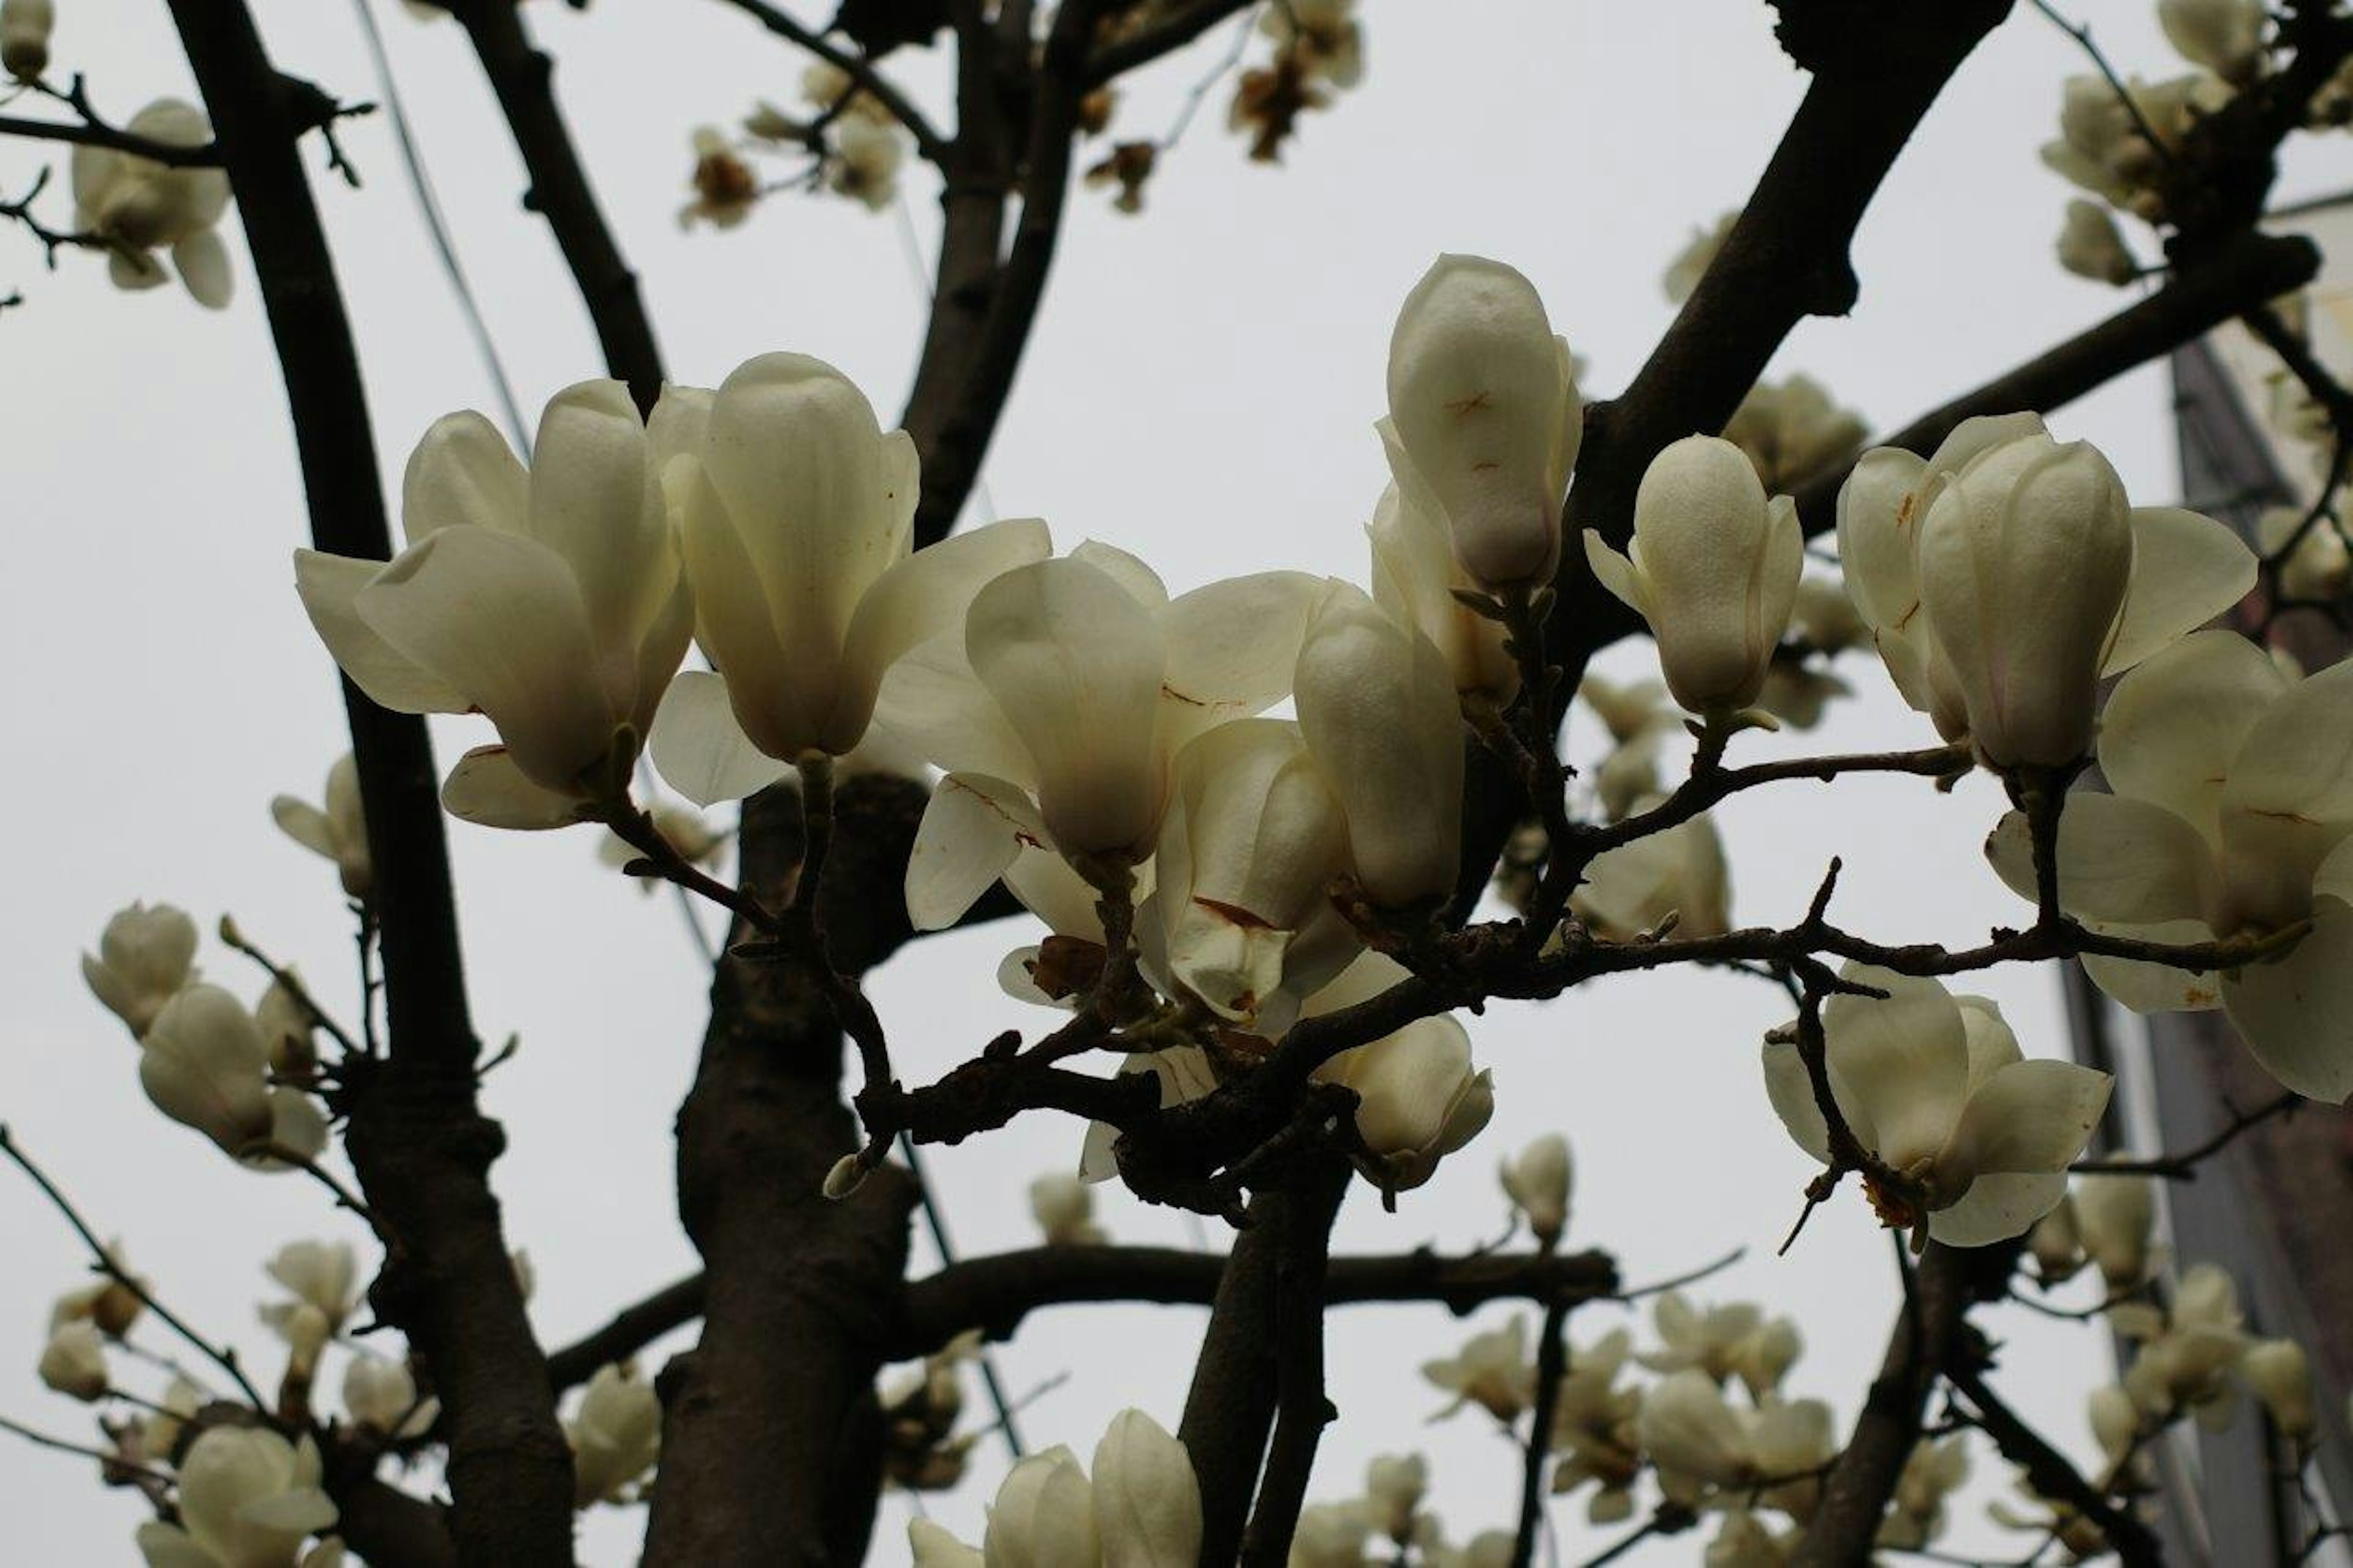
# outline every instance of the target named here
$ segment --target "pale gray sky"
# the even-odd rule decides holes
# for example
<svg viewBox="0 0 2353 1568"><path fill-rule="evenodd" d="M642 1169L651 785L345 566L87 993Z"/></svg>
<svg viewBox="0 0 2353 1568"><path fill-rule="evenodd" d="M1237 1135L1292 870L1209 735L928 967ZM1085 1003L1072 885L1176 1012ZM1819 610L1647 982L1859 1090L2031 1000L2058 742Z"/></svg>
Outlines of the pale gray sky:
<svg viewBox="0 0 2353 1568"><path fill-rule="evenodd" d="M1247 164L1214 97L1132 220L1079 194L1044 315L986 477L996 507L1140 552L1176 587L1276 565L1362 577L1388 329L1405 289L1439 250L1484 252L1527 271L1605 395L1629 374L1671 315L1657 276L1692 228L1743 198L1801 89L1754 0L1368 2L1366 84L1305 124L1283 169ZM13 568L0 577L0 629L21 760L7 787L16 893L0 910L8 1027L0 1046L0 1112L177 1310L271 1366L260 1260L288 1238L360 1234L299 1180L246 1175L144 1104L130 1044L82 987L75 956L132 898L175 901L207 925L225 910L347 1011L350 943L332 873L270 826L272 793L312 794L343 742L332 673L296 605L287 554L305 530L279 382L241 245L236 305L211 316L174 289L125 297L82 255L46 276L29 239L0 234L0 279L29 298L0 321ZM1543 1130L1565 1130L1579 1163L1572 1241L1617 1250L1631 1283L1670 1275L1745 1245L1748 1260L1696 1291L1797 1315L1810 1343L1789 1387L1854 1411L1894 1300L1887 1245L1857 1201L1819 1215L1791 1258L1773 1258L1809 1172L1759 1092L1755 1047L1781 1009L1755 982L1681 973L1609 982L1544 1009L1498 1005L1472 1031L1500 1089L1493 1126L1390 1217L1360 1188L1339 1226L1347 1248L1465 1247L1497 1227L1494 1161ZM522 837L452 825L477 1021L523 1044L487 1090L512 1141L496 1183L541 1279L533 1317L554 1343L691 1266L670 1211L670 1113L691 1073L705 982L670 910L599 866L589 831ZM802 62L721 4L604 0L586 15L533 5L607 207L644 280L674 376L710 384L751 353L790 347L839 363L888 411L902 399L922 321L897 220L838 200L781 197L729 234L679 232L690 128L793 93ZM2073 46L2022 14L1972 58L1894 173L1855 246L1863 300L1852 319L1801 326L1775 368L1811 372L1884 428L2115 309L2115 293L2061 274L2050 257L2067 189L2038 164ZM1982 777L1949 796L1887 781L1750 796L1724 812L1742 919L1794 920L1832 853L1847 858L1839 911L1875 935L1966 940L2018 912L1977 855L2001 800ZM465 258L526 407L602 366L460 33L375 0ZM390 474L435 415L491 403L376 119L344 128L368 187L322 186ZM1370 1455L1422 1447L1456 1537L1509 1521L1517 1460L1478 1419L1424 1426L1440 1398L1411 1369L1509 1309L1459 1325L1440 1310L1353 1310L1333 1318L1334 1427L1314 1495L1352 1494ZM1023 1417L1031 1437L1090 1449L1113 1410L1134 1403L1175 1426L1201 1313L1134 1308L1054 1312L999 1353L1017 1391L1069 1373ZM933 1078L1001 1027L1042 1025L990 979L1018 931L1008 923L926 942L885 967L871 986L909 1077ZM86 1433L83 1414L32 1381L50 1297L80 1278L74 1241L21 1182L0 1178L11 1268L0 1297L0 1414ZM71 1460L0 1445L0 1494L16 1561L127 1563L136 1500L103 1491ZM1042 1114L935 1159L959 1244L976 1252L1029 1242L1026 1182L1075 1158L1077 1126ZM65 0L56 51L118 119L189 80L157 0ZM2084 1449L2080 1397L2105 1354L2098 1336L2007 1312L1988 1321L2011 1344L2002 1384L2067 1447ZM2067 411L2056 424L2107 449L2139 500L2173 499L2163 380L2145 372ZM277 60L352 99L378 96L348 2L256 0ZM1919 743L1924 729L1859 658L1843 669L1862 694L1815 736L1746 741L1749 753ZM2022 972L1987 978L2032 1052L2063 1052L2054 975ZM1221 35L1132 93L1121 131L1155 133L1224 46ZM2174 70L2144 5L2099 3L2095 20L2128 69ZM1101 1215L1122 1239L1183 1240L1181 1221L1110 1191ZM637 1516L601 1510L582 1532L596 1568L632 1561ZM966 1489L931 1506L971 1536L1001 1465L987 1443ZM2341 142L2292 163L2293 195L2346 183ZM260 977L207 940L204 967L249 998ZM49 150L0 149L0 185L21 190ZM905 1502L890 1501L873 1560L902 1561ZM917 173L906 198L928 247L936 189ZM1557 1510L1571 1557L1589 1549L1579 1500ZM486 731L436 722L445 760ZM1577 1317L1580 1342L1624 1319L1599 1306ZM1645 644L1616 650L1610 670L1647 673ZM1695 1561L1692 1537L1630 1561ZM1953 1539L1988 1542L1973 1500ZM1981 1455L1979 1500L2007 1479Z"/></svg>

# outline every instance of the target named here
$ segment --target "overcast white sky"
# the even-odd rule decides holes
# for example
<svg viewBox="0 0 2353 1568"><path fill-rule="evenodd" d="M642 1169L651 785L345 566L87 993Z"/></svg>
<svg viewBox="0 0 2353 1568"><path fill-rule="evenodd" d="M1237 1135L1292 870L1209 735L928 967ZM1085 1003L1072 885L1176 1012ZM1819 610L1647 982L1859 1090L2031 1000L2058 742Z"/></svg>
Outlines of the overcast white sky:
<svg viewBox="0 0 2353 1568"><path fill-rule="evenodd" d="M1222 89L1155 181L1141 221L1077 195L1052 291L986 478L995 506L1142 552L1176 585L1285 565L1363 578L1361 525L1381 484L1382 357L1398 300L1440 249L1492 254L1528 272L1604 394L1623 382L1671 316L1657 275L1693 227L1742 200L1801 89L1756 0L1658 0L1644 5L1372 0L1366 87L1307 122L1283 169L1250 165L1222 127ZM296 604L287 556L305 527L279 382L241 245L235 307L207 315L175 289L125 297L83 256L47 276L29 238L0 233L0 281L28 295L0 324L12 564L0 577L0 643L21 757L5 787L16 894L0 906L0 1113L182 1313L271 1364L259 1261L288 1238L360 1234L298 1180L246 1175L145 1106L130 1043L84 991L75 958L132 898L177 902L207 925L224 910L344 1005L350 943L332 871L272 828L270 795L313 792L343 742L333 678ZM1360 1187L1339 1226L1346 1248L1464 1247L1497 1227L1494 1161L1546 1129L1567 1132L1579 1163L1573 1242L1615 1249L1636 1284L1746 1247L1748 1260L1697 1289L1797 1315L1811 1346L1789 1386L1854 1410L1894 1300L1887 1244L1855 1201L1818 1216L1791 1258L1774 1258L1809 1171L1761 1096L1755 1046L1781 1012L1769 987L1683 973L1615 981L1543 1009L1498 1005L1472 1031L1500 1089L1493 1126L1390 1217ZM691 1074L705 981L671 910L600 867L590 832L506 837L453 824L477 1023L523 1043L487 1095L512 1138L496 1184L541 1279L533 1316L556 1343L692 1265L670 1212L670 1112ZM679 232L689 129L793 93L802 62L722 4L604 0L586 15L533 5L607 207L645 282L673 375L708 385L749 354L790 347L839 363L888 411L900 405L923 321L897 219L835 200L780 197L732 234ZM1801 326L1775 368L1813 373L1883 429L2115 309L2114 293L2061 274L2050 256L2067 190L2038 164L2073 46L2023 14L1972 58L1894 174L1855 247L1864 293L1853 318ZM1947 797L1903 782L1750 795L1725 813L1742 919L1794 919L1832 853L1846 857L1841 915L1884 937L1967 940L2017 911L1977 855L2000 793L1981 778ZM459 30L379 9L432 171L525 407L602 366ZM376 119L344 128L366 189L322 185L389 473L435 415L492 403ZM1456 1537L1509 1521L1517 1460L1479 1420L1424 1427L1440 1399L1410 1369L1510 1309L1458 1326L1439 1310L1355 1309L1332 1319L1336 1426L1314 1494L1351 1494L1374 1453L1424 1447ZM1113 1409L1134 1403L1175 1426L1201 1313L1134 1308L1043 1315L1000 1356L1017 1391L1069 1373L1024 1415L1028 1434L1090 1449ZM1017 930L1001 924L922 943L871 985L910 1077L933 1078L1001 1027L1040 1025L990 979ZM0 1179L10 1267L0 1288L0 1413L86 1434L84 1415L32 1381L49 1300L81 1274L73 1239L21 1182ZM102 1492L72 1460L0 1446L0 1494L16 1562L128 1562L135 1499ZM1074 1160L1078 1128L1043 1114L935 1159L958 1243L974 1251L1028 1243L1027 1181ZM189 80L159 0L66 0L56 51L118 119ZM2002 1385L2067 1447L2084 1449L2080 1396L2105 1352L2096 1337L2009 1312L1989 1321L2013 1345ZM2143 373L2065 412L2058 426L2102 444L2143 501L2174 497L2162 376ZM349 98L378 97L351 3L255 0L277 60ZM1820 749L1919 743L1924 730L1862 658L1845 669L1863 695L1810 741ZM2031 1052L2063 1052L2055 975L1989 977ZM1222 34L1132 93L1121 132L1155 133L1225 45ZM2099 3L2098 26L2128 69L2173 70L2145 5ZM1109 1191L1102 1215L1122 1239L1184 1240L1183 1223ZM638 1517L602 1510L582 1532L596 1568L632 1561ZM1002 1460L987 1444L969 1486L932 1507L971 1536ZM2292 164L2290 195L2347 184L2338 142ZM207 940L204 967L250 997L260 977ZM873 1560L901 1562L905 1502L888 1502ZM0 185L20 191L47 150L0 151ZM929 247L935 188L917 175L907 208ZM1558 1510L1568 1555L1589 1550L1579 1503ZM1625 1318L1598 1306L1576 1321L1580 1342ZM1648 645L1618 649L1608 668L1646 673ZM455 721L438 734L445 759L481 732ZM1630 1561L1695 1561L1690 1537ZM1973 1500L1954 1541L1988 1542Z"/></svg>

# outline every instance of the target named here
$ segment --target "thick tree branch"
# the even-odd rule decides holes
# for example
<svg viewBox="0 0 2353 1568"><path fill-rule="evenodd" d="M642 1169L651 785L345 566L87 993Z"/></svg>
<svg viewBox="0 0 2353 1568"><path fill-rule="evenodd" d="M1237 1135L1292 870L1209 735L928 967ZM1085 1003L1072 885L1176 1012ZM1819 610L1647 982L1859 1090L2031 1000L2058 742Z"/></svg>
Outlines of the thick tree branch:
<svg viewBox="0 0 2353 1568"><path fill-rule="evenodd" d="M1337 1154L1325 1153L1307 1163L1293 1179L1294 1220L1286 1226L1285 1249L1277 1266L1273 1332L1277 1354L1276 1425L1244 1543L1242 1568L1282 1568L1287 1562L1323 1431L1338 1415L1325 1387L1324 1310L1329 1264L1328 1234L1352 1176L1351 1167Z"/></svg>
<svg viewBox="0 0 2353 1568"><path fill-rule="evenodd" d="M350 1551L364 1558L373 1568L459 1568L459 1560L442 1508L399 1489L374 1476L378 1456L334 1447L330 1450L322 1484L339 1510L334 1532Z"/></svg>
<svg viewBox="0 0 2353 1568"><path fill-rule="evenodd" d="M1193 1463L1201 1495L1204 1531L1198 1561L1202 1568L1222 1568L1237 1561L1274 1414L1280 1373L1274 1329L1282 1259L1288 1245L1295 1195L1277 1186L1259 1192L1248 1207L1249 1223L1224 1260L1177 1434Z"/></svg>
<svg viewBox="0 0 2353 1568"><path fill-rule="evenodd" d="M375 875L372 906L381 926L390 1053L349 1063L339 1108L348 1116L346 1147L379 1223L387 1258L371 1296L380 1316L405 1331L444 1401L455 1542L470 1561L570 1565L572 1469L487 1178L503 1135L476 1105L476 1043L468 1011L433 760L422 721L377 709L344 684ZM390 539L359 370L332 265L297 149L301 108L269 62L243 0L172 0L172 10L231 180L284 375L315 543L329 552L383 559Z"/></svg>
<svg viewBox="0 0 2353 1568"><path fill-rule="evenodd" d="M513 0L446 0L448 9L466 30L509 125L531 183L523 205L546 218L590 317L610 374L628 383L641 413L650 412L664 379L661 359L634 273L625 259L607 225L553 90L553 61L533 42Z"/></svg>
<svg viewBox="0 0 2353 1568"><path fill-rule="evenodd" d="M1165 8L1155 21L1124 33L1096 49L1087 61L1084 80L1090 89L1109 83L1124 74L1153 63L1189 45L1227 18L1251 7L1258 0L1191 0L1187 4Z"/></svg>

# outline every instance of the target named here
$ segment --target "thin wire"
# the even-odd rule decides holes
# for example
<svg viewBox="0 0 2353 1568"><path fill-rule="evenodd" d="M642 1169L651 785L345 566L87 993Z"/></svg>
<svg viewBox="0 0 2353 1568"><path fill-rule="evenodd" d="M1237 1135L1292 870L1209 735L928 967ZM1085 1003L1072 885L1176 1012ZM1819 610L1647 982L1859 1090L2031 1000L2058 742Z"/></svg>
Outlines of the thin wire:
<svg viewBox="0 0 2353 1568"><path fill-rule="evenodd" d="M515 449L527 463L531 456L530 428L524 418L485 319L457 255L453 239L416 141L393 72L385 42L369 0L353 0L380 88L380 93L416 205L492 384Z"/></svg>

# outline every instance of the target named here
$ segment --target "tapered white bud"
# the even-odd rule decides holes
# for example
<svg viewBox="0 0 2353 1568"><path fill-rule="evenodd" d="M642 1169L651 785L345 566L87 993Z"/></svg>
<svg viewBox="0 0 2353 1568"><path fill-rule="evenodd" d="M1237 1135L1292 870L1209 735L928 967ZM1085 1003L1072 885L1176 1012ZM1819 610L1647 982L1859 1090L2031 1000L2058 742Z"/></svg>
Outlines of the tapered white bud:
<svg viewBox="0 0 2353 1568"><path fill-rule="evenodd" d="M1571 1153L1566 1139L1556 1132L1542 1135L1500 1166L1500 1182L1508 1198L1525 1218L1540 1246L1548 1248L1557 1244L1567 1226L1573 1173Z"/></svg>
<svg viewBox="0 0 2353 1568"><path fill-rule="evenodd" d="M1199 1558L1204 1525L1198 1485L1185 1446L1140 1410L1129 1408L1114 1416L1094 1453L1092 1493L1102 1568L1190 1568Z"/></svg>
<svg viewBox="0 0 2353 1568"><path fill-rule="evenodd" d="M2088 445L2031 436L1995 447L1968 465L1932 503L1920 534L1918 560L1923 610L1960 690L1972 740L1988 761L1997 766L2067 764L2081 757L2090 745L2096 686L2134 565L2134 519L2122 485L2106 459Z"/></svg>
<svg viewBox="0 0 2353 1568"><path fill-rule="evenodd" d="M430 1426L438 1411L438 1401L419 1398L414 1376L405 1363L369 1355L355 1355L346 1366L341 1391L345 1410L354 1424L384 1436L408 1436L421 1433Z"/></svg>
<svg viewBox="0 0 2353 1568"><path fill-rule="evenodd" d="M2248 1347L2240 1361L2240 1374L2265 1408L2281 1434L2295 1443L2308 1440L2316 1431L2316 1411L2312 1372L2307 1355L2296 1341L2282 1338L2259 1341Z"/></svg>
<svg viewBox="0 0 2353 1568"><path fill-rule="evenodd" d="M17 81L28 83L38 80L48 66L50 38L55 21L53 0L0 0L0 67Z"/></svg>
<svg viewBox="0 0 2353 1568"><path fill-rule="evenodd" d="M2072 1196L2078 1235L2085 1254L2099 1271L2112 1296L2135 1289L2146 1281L2150 1265L2150 1250L2155 1217L2155 1193L2152 1179L2140 1175L2085 1174L2078 1178Z"/></svg>
<svg viewBox="0 0 2353 1568"><path fill-rule="evenodd" d="M267 1078L269 1066L269 1046L244 1005L220 987L199 984L183 990L160 1010L142 1042L140 1081L150 1100L166 1116L202 1132L233 1156L270 1139L275 1121Z"/></svg>
<svg viewBox="0 0 2353 1568"><path fill-rule="evenodd" d="M2110 208L2102 203L2081 197L2070 199L2055 249L2060 264L2068 272L2085 279L2120 287L2133 282L2140 270L2115 220Z"/></svg>
<svg viewBox="0 0 2353 1568"><path fill-rule="evenodd" d="M360 1289L357 1255L348 1243L310 1240L286 1244L265 1264L265 1272L300 1301L316 1308L334 1329L340 1329L358 1306Z"/></svg>
<svg viewBox="0 0 2353 1568"><path fill-rule="evenodd" d="M2242 85L2263 75L2265 60L2263 39L2269 17L2263 0L2158 0L2157 16L2168 41L2186 60L2209 69L2228 82Z"/></svg>
<svg viewBox="0 0 2353 1568"><path fill-rule="evenodd" d="M100 937L97 957L85 953L81 961L84 978L98 999L127 1025L134 1036L143 1036L170 999L197 976L192 962L199 938L191 917L173 906L133 903L111 917Z"/></svg>
<svg viewBox="0 0 2353 1568"><path fill-rule="evenodd" d="M636 1483L653 1465L659 1454L661 1412L656 1391L626 1363L604 1365L592 1376L579 1406L565 1426L574 1453L576 1508L586 1508L599 1501L620 1502L629 1496Z"/></svg>
<svg viewBox="0 0 2353 1568"><path fill-rule="evenodd" d="M1449 527L1456 557L1472 579L1493 594L1528 592L1550 584L1560 560L1560 509L1582 436L1582 410L1566 343L1555 336L1535 287L1514 268L1481 258L1450 255L1441 257L1408 296L1392 335L1388 376L1390 425L1410 471L1399 482L1420 489Z"/></svg>
<svg viewBox="0 0 2353 1568"><path fill-rule="evenodd" d="M1622 555L1589 529L1584 541L1588 560L1600 584L1650 623L1668 687L1686 710L1705 716L1723 716L1754 704L1791 612L1802 567L1802 533L1793 500L1786 495L1768 499L1748 458L1734 444L1716 437L1694 436L1671 444L1653 460L1638 488L1630 550Z"/></svg>
<svg viewBox="0 0 2353 1568"><path fill-rule="evenodd" d="M1340 1053L1320 1065L1313 1075L1317 1081L1345 1085L1359 1096L1355 1121L1366 1152L1358 1157L1366 1176L1388 1192L1408 1190L1426 1183L1444 1156L1464 1146L1484 1128L1494 1109L1492 1074L1475 1068L1469 1036L1451 1016L1417 1019L1391 1035ZM1311 1016L1375 997L1406 976L1402 965L1369 951L1310 1001L1306 1013Z"/></svg>
<svg viewBox="0 0 2353 1568"><path fill-rule="evenodd" d="M2141 1424L2141 1414L2128 1393L2119 1384L2105 1384L2094 1390L2087 1399L2087 1418L2096 1444L2113 1466L2135 1447Z"/></svg>
<svg viewBox="0 0 2353 1568"><path fill-rule="evenodd" d="M1032 1215L1048 1246L1096 1246L1105 1241L1105 1231L1092 1220L1092 1188L1077 1176L1056 1173L1033 1181L1029 1189Z"/></svg>
<svg viewBox="0 0 2353 1568"><path fill-rule="evenodd" d="M1063 1564L1092 1564L1100 1561L1101 1544L1094 1520L1092 1493L1085 1472L1069 1447L1059 1445L1018 1462L1002 1481L990 1510L985 1537L986 1560L992 1568L1059 1568Z"/></svg>
<svg viewBox="0 0 2353 1568"><path fill-rule="evenodd" d="M821 1185L822 1195L829 1200L839 1201L848 1197L862 1185L869 1173L867 1168L856 1152L840 1156L829 1169Z"/></svg>
<svg viewBox="0 0 2353 1568"><path fill-rule="evenodd" d="M94 1402L102 1396L109 1385L103 1338L93 1322L81 1321L63 1322L53 1329L37 1364L37 1373L42 1383L52 1390L80 1401Z"/></svg>
<svg viewBox="0 0 2353 1568"><path fill-rule="evenodd" d="M322 1461L313 1440L306 1435L296 1444L267 1428L216 1426L198 1435L178 1464L178 1524L142 1524L136 1539L151 1568L180 1568L185 1564L216 1563L227 1568L329 1568L341 1558L335 1549L301 1549L305 1537L328 1531L340 1518L337 1508L322 1489Z"/></svg>
<svg viewBox="0 0 2353 1568"><path fill-rule="evenodd" d="M1349 848L1358 880L1375 902L1392 907L1440 898L1451 891L1457 873L1465 733L1454 687L1444 660L1425 636L1390 621L1358 590L1335 581L1311 616L1298 658L1294 691L1299 723L1310 751L1346 816Z"/></svg>
<svg viewBox="0 0 2353 1568"><path fill-rule="evenodd" d="M334 863L346 894L364 902L372 891L373 876L355 757L347 752L332 766L326 780L323 805L314 805L293 795L280 795L271 801L272 817L290 838Z"/></svg>
<svg viewBox="0 0 2353 1568"><path fill-rule="evenodd" d="M256 1002L253 1017L267 1044L272 1070L282 1075L305 1075L316 1067L314 1037L315 1020L309 1008L284 980L274 980ZM285 972L291 978L293 970Z"/></svg>

